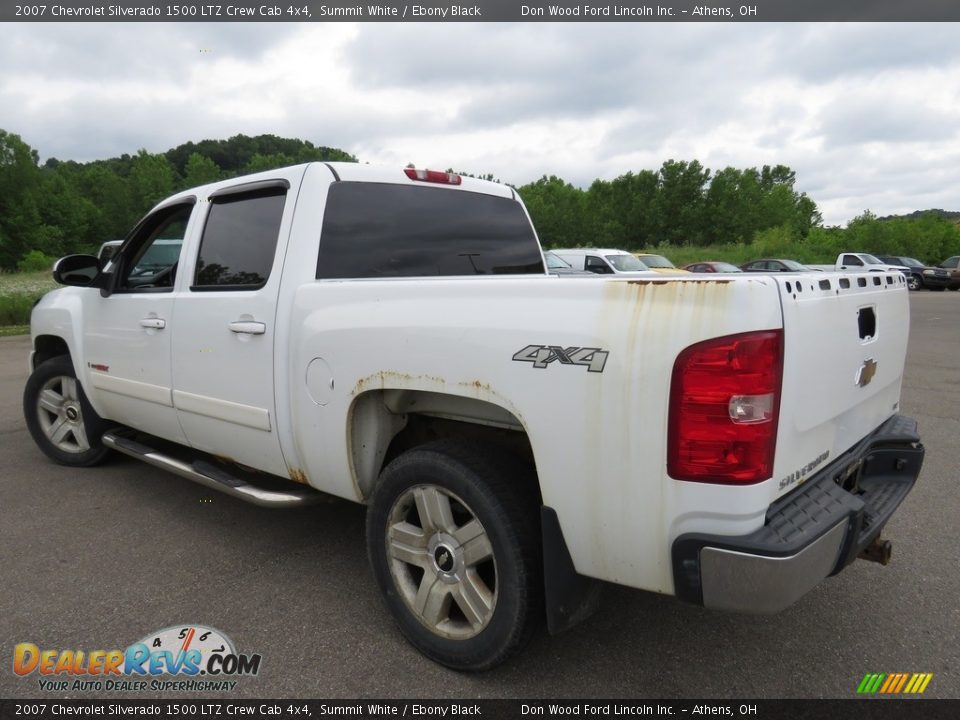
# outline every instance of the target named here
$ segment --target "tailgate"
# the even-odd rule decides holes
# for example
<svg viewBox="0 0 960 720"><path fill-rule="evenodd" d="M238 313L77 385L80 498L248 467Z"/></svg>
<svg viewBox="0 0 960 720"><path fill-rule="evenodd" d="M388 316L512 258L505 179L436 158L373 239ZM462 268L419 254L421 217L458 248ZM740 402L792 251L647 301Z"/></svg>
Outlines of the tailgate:
<svg viewBox="0 0 960 720"><path fill-rule="evenodd" d="M785 493L850 448L897 411L909 331L909 302L905 279L900 272L860 274L820 273L775 278L780 289L784 332L784 369L774 478L778 481L778 493Z"/></svg>

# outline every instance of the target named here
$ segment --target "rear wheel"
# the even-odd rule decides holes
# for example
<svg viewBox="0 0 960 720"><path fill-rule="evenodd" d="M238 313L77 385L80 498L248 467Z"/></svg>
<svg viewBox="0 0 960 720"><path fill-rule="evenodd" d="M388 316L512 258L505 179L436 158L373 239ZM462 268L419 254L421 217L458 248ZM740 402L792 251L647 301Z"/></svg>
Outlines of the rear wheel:
<svg viewBox="0 0 960 720"><path fill-rule="evenodd" d="M413 449L394 460L383 472L367 513L368 550L373 570L389 608L407 639L429 658L456 670L480 670L494 667L515 653L530 639L542 602L537 504L530 480L512 458L498 458L496 448L444 441Z"/></svg>
<svg viewBox="0 0 960 720"><path fill-rule="evenodd" d="M25 419L29 432L38 446L48 457L61 464L72 466L90 466L100 463L109 451L101 442L102 435L107 426L91 407L77 378L70 357L60 356L46 361L36 368L29 378L25 388L23 402Z"/></svg>

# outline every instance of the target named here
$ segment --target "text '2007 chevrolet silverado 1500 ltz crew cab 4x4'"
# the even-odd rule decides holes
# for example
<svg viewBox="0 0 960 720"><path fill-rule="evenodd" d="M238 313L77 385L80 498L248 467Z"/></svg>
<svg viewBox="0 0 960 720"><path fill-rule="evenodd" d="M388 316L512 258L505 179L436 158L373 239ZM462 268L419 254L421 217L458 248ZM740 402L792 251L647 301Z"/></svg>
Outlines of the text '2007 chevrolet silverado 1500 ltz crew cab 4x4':
<svg viewBox="0 0 960 720"><path fill-rule="evenodd" d="M647 277L564 278L550 275L523 203L509 187L441 172L316 162L209 185L173 195L144 217L106 267L90 256L67 256L54 267L62 288L43 297L32 313L32 351L23 407L32 436L47 455L64 465L89 466L116 450L261 506L296 507L329 494L366 505L368 553L375 578L403 634L424 654L455 669L491 668L521 647L543 615L554 633L579 621L595 608L597 579L662 593L711 608L762 613L780 611L861 555L887 560L879 533L917 479L924 453L914 421L897 413L910 316L902 273ZM181 245L176 261L144 271L140 259L159 241Z"/></svg>

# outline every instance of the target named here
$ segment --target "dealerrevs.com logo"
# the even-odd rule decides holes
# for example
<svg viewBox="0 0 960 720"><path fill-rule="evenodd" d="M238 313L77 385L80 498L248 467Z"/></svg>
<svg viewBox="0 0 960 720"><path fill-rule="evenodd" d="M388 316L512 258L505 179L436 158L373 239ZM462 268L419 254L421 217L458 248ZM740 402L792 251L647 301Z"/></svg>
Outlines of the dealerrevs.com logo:
<svg viewBox="0 0 960 720"><path fill-rule="evenodd" d="M35 643L18 643L14 649L13 671L17 676L26 677L36 673L40 691L115 691L119 692L158 691L231 691L237 686L238 678L256 676L260 669L262 655L237 653L233 643L223 632L201 625L181 625L164 628L121 650L40 649Z"/></svg>

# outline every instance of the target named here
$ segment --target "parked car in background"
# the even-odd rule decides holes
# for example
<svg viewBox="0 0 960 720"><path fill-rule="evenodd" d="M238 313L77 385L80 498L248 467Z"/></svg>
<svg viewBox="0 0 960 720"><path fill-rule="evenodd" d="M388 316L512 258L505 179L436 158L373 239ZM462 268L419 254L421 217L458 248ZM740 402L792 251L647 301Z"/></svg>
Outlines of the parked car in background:
<svg viewBox="0 0 960 720"><path fill-rule="evenodd" d="M679 269L671 262L663 256L655 254L639 253L634 254L642 263L655 272L666 274L675 274L688 272L685 270Z"/></svg>
<svg viewBox="0 0 960 720"><path fill-rule="evenodd" d="M951 284L951 278L949 270L942 268L935 268L927 266L915 258L904 256L879 255L875 256L883 262L888 264L907 268L906 277L909 290L918 290L924 287L933 290L943 290Z"/></svg>
<svg viewBox="0 0 960 720"><path fill-rule="evenodd" d="M855 252L840 253L834 265L810 265L808 269L821 270L831 272L837 271L851 273L899 271L907 278L909 274L908 268L902 265L886 263L869 253Z"/></svg>
<svg viewBox="0 0 960 720"><path fill-rule="evenodd" d="M554 249L552 252L571 265L574 270L591 272L597 274L622 274L649 271L648 267L629 252L616 249L577 248L573 249Z"/></svg>
<svg viewBox="0 0 960 720"><path fill-rule="evenodd" d="M575 269L567 262L551 251L544 251L544 258L548 273L559 276L562 275L591 276L595 273Z"/></svg>
<svg viewBox="0 0 960 720"><path fill-rule="evenodd" d="M692 263L684 266L682 269L693 273L714 273L743 272L740 268L730 263L719 261L709 261L705 262Z"/></svg>
<svg viewBox="0 0 960 720"><path fill-rule="evenodd" d="M948 290L955 291L960 289L960 256L950 256L937 267L949 270L950 272L950 282L948 286Z"/></svg>
<svg viewBox="0 0 960 720"><path fill-rule="evenodd" d="M779 272L805 272L812 269L796 261L788 259L760 259L749 262L741 266L741 270L745 272L760 272L764 273Z"/></svg>

